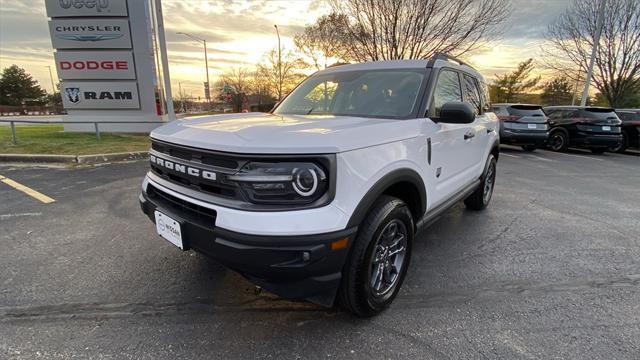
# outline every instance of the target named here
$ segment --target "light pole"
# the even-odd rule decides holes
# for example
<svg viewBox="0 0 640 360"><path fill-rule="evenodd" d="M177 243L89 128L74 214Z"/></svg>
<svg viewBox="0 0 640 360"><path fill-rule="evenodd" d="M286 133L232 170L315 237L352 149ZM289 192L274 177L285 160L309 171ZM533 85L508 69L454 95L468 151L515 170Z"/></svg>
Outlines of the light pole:
<svg viewBox="0 0 640 360"><path fill-rule="evenodd" d="M45 66L49 69L50 78L52 87L52 93L55 94L56 90L55 84L52 73L51 66L47 65L49 66Z"/></svg>
<svg viewBox="0 0 640 360"><path fill-rule="evenodd" d="M278 101L281 101L282 91L282 74L281 45L281 41L278 27L274 23L274 26L276 30L278 41L278 77L279 75L278 82Z"/></svg>
<svg viewBox="0 0 640 360"><path fill-rule="evenodd" d="M211 99L210 98L210 88L209 75L208 60L207 49L206 40L204 39L199 38L190 34L182 32L178 32L177 34L182 35L184 35L198 42L203 44L204 48L205 65L206 73L206 86L205 97L210 106Z"/></svg>
<svg viewBox="0 0 640 360"><path fill-rule="evenodd" d="M600 0L600 4L598 14L596 25L592 50L589 66L587 70L586 78L581 101L581 106L586 106L590 84L592 76L593 69L595 58L597 51L602 31L603 24L604 20L604 16L606 0Z"/></svg>

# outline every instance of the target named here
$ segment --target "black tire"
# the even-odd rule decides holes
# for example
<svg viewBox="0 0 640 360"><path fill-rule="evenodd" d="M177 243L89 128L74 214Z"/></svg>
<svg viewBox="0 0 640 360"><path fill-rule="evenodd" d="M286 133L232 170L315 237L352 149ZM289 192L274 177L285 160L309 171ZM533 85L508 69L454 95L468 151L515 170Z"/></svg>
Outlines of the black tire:
<svg viewBox="0 0 640 360"><path fill-rule="evenodd" d="M623 137L621 144L620 143L619 147L611 148L610 151L620 153L625 153L629 145L628 144L628 138L626 133L624 132L622 133Z"/></svg>
<svg viewBox="0 0 640 360"><path fill-rule="evenodd" d="M497 161L491 153L488 158L485 168L485 170L481 178L481 181L476 190L463 201L468 209L479 211L485 209L488 205L491 199L495 183Z"/></svg>
<svg viewBox="0 0 640 360"><path fill-rule="evenodd" d="M383 195L376 201L367 217L359 227L358 234L352 247L350 255L344 267L338 297L340 304L347 310L359 317L371 317L386 309L395 298L402 284L409 265L414 234L414 225L412 215L406 204L401 200L394 197ZM401 247L384 246L389 240L393 241L398 240L390 236L395 225L397 235L402 232L405 237L404 250L393 255L392 253ZM385 278L388 274L390 283L384 283ZM399 266L396 261L402 256ZM382 265L385 271L379 271ZM377 274L381 276L379 283Z"/></svg>
<svg viewBox="0 0 640 360"><path fill-rule="evenodd" d="M602 154L608 149L606 148L590 148L590 151L595 154Z"/></svg>
<svg viewBox="0 0 640 360"><path fill-rule="evenodd" d="M523 145L522 148L525 152L532 152L536 150L537 148L537 146L535 145Z"/></svg>
<svg viewBox="0 0 640 360"><path fill-rule="evenodd" d="M558 152L564 152L568 149L569 141L569 137L565 132L560 130L556 130L550 134L548 139L547 146L550 150Z"/></svg>

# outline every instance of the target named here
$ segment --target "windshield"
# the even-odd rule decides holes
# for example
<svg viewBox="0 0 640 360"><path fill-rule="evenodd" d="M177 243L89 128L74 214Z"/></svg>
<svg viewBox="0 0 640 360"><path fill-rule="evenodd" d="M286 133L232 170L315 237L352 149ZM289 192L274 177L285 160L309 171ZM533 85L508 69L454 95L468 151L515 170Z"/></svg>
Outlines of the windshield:
<svg viewBox="0 0 640 360"><path fill-rule="evenodd" d="M427 76L427 70L404 70L348 71L312 76L306 80L291 93L275 110L274 114L288 114L307 115L311 114L334 115L341 115L382 118L407 118L411 116L418 105L418 96L423 82Z"/></svg>

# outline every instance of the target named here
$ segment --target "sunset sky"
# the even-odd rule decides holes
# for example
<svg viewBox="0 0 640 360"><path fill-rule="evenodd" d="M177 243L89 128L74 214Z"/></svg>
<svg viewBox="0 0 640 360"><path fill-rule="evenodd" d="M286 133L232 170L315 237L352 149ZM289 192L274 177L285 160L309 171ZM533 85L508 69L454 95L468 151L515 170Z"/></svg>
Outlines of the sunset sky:
<svg viewBox="0 0 640 360"><path fill-rule="evenodd" d="M202 46L186 37L175 34L179 31L192 33L208 41L210 74L213 82L217 74L232 66L251 66L261 60L265 52L278 46L273 24L278 24L284 46L293 49L292 36L328 10L323 0L221 1L163 0L165 26L173 90L177 91L179 81L188 94L199 96L203 94L202 85L205 74L204 70ZM569 4L569 0L512 0L514 10L504 27L503 36L467 58L487 79L493 78L494 74L509 71L526 58L539 56L545 29ZM0 0L0 69L16 63L32 74L47 91L52 91L47 65L55 69L43 0Z"/></svg>

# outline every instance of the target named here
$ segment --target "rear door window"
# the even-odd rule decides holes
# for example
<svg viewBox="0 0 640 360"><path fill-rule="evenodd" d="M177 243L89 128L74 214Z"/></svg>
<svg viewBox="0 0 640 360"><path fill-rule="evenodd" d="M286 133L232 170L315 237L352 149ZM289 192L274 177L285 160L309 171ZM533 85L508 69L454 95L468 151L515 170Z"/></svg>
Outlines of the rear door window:
<svg viewBox="0 0 640 360"><path fill-rule="evenodd" d="M480 94L476 80L472 77L467 75L463 75L465 91L465 101L469 102L474 108L476 115L480 114L482 109L481 106L481 99Z"/></svg>
<svg viewBox="0 0 640 360"><path fill-rule="evenodd" d="M441 70L439 74L434 93L433 100L433 106L436 116L440 116L440 111L443 105L448 102L462 101L462 91L459 76L457 72L449 70Z"/></svg>

